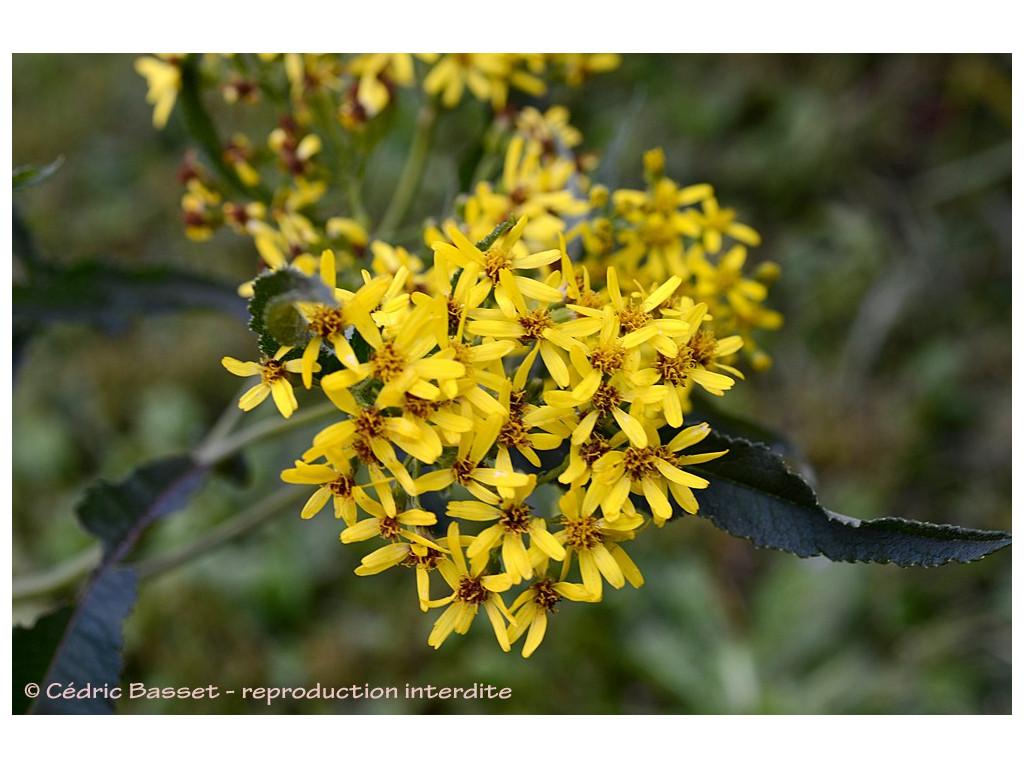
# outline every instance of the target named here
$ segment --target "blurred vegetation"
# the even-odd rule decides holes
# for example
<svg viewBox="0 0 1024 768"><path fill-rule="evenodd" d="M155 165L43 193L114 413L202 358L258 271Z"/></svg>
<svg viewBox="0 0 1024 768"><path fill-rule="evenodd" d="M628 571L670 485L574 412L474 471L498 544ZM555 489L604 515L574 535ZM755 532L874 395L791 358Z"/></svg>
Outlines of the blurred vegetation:
<svg viewBox="0 0 1024 768"><path fill-rule="evenodd" d="M736 387L729 408L787 434L803 451L825 507L860 518L899 516L978 528L1011 529L1010 55L636 55L579 91L554 91L602 159L601 182L639 187L642 151L663 146L670 176L684 183L708 182L765 240L753 255L782 265L770 304L786 315L786 326L771 343L776 366ZM702 519L685 519L637 542L631 551L648 584L610 593L600 605L568 604L553 619L545 642L531 660L500 652L484 621L435 652L425 644L434 617L419 613L410 574L390 572L368 580L351 574L363 551L338 545L336 523L328 514L300 522L297 508L244 537L146 582L128 625L125 679L155 686L467 685L476 682L512 687L511 701L279 702L273 707L226 697L206 702L121 701L120 712L773 713L1009 713L1011 708L1011 551L981 561L927 570L803 560L730 538ZM218 362L225 353L249 359L254 343L238 320L208 311L141 319L116 337L75 326L55 326L31 339L16 368L13 397L13 560L15 577L44 571L90 546L73 517L74 504L93 478L119 479L140 462L192 447L238 391ZM187 142L179 122L158 134L130 55L14 55L13 60L13 165L66 163L52 180L19 194L15 201L43 255L60 264L98 255L120 265L174 265L235 284L250 277L255 258L247 242L223 232L209 243L189 243L180 229L175 172ZM182 546L267 494L313 432L249 451L245 484L216 478L186 511L160 524L143 546L146 557ZM461 138L484 122L475 102L444 118L420 213L439 215L455 190ZM402 163L398 143L375 158L383 178ZM49 603L16 602L15 621L31 622Z"/></svg>

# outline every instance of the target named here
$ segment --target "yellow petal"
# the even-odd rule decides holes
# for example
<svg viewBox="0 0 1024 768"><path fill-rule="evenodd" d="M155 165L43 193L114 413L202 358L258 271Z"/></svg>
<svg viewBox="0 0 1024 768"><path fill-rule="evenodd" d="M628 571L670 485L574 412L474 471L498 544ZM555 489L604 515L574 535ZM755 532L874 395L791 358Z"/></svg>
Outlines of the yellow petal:
<svg viewBox="0 0 1024 768"><path fill-rule="evenodd" d="M645 448L648 444L648 440L646 432L640 422L620 408L617 407L612 410L612 415L619 426L627 436L632 444L639 448Z"/></svg>

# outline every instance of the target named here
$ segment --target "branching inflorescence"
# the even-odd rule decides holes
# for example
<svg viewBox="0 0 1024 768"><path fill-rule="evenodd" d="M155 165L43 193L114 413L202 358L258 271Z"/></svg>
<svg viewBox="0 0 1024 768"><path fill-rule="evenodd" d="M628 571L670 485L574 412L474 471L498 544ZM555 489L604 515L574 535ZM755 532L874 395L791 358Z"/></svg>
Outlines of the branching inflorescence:
<svg viewBox="0 0 1024 768"><path fill-rule="evenodd" d="M221 145L214 134L196 131L208 157L190 156L183 169L183 218L188 236L203 240L224 226L252 239L261 261L255 279L239 288L250 300L261 355L258 361L222 360L231 374L260 377L238 404L248 411L270 397L285 419L299 408L296 387L333 402L338 413L281 479L312 489L300 516L308 519L330 505L342 525L342 543L372 542L355 574L366 577L400 565L414 571L421 610L442 609L427 642L436 649L453 633L465 633L483 608L504 651L524 636L523 656L532 654L544 637L548 616L563 601L599 602L605 585L640 587L644 579L626 549L640 531L697 510L707 480L687 470L724 454L700 449L709 427L691 417L695 390L722 397L742 378L741 368L764 369L771 362L752 337L782 322L763 302L778 270L768 262L747 270L747 248L759 245L759 234L718 203L710 184L681 186L668 177L660 149L644 155L644 189L609 189L590 180L595 164L563 106L510 108L510 91L542 95L556 78L572 86L619 63L615 55L421 54L302 55L169 56L140 58L137 68L148 80L156 125L162 128L180 96L189 126L212 126L198 96L201 81L216 82L229 103L275 103L287 112L265 138L238 133ZM474 179L450 219L420 228L401 242L379 221L400 222L407 211L391 208L373 224L362 199L366 159L385 131L385 115L405 96L423 103L417 128L427 135L439 113L473 97L496 110ZM416 140L392 201L406 199L423 171Z"/></svg>

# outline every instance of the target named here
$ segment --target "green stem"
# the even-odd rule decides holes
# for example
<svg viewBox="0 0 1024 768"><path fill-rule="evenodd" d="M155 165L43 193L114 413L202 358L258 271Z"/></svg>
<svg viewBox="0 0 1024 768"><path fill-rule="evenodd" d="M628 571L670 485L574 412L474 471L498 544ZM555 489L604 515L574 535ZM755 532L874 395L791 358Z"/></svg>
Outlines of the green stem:
<svg viewBox="0 0 1024 768"><path fill-rule="evenodd" d="M433 131L439 112L435 101L431 99L423 104L417 116L416 129L407 159L388 208L385 213L378 228L378 237L386 240L390 238L408 211L421 182L428 158Z"/></svg>
<svg viewBox="0 0 1024 768"><path fill-rule="evenodd" d="M326 403L321 405L300 410L288 420L267 419L233 435L205 440L193 453L193 457L198 464L213 465L251 444L273 437L316 422L338 413L337 407L332 403Z"/></svg>
<svg viewBox="0 0 1024 768"><path fill-rule="evenodd" d="M252 386L247 382L241 385L236 396L222 412L204 439L202 445L204 445L223 440L236 426L244 412L237 406L237 402L246 391Z"/></svg>
<svg viewBox="0 0 1024 768"><path fill-rule="evenodd" d="M355 172L349 174L345 184L347 197L352 217L357 221L365 228L369 221L369 216L363 203L362 196L362 177L361 168Z"/></svg>
<svg viewBox="0 0 1024 768"><path fill-rule="evenodd" d="M72 586L93 569L101 561L102 549L98 544L84 550L71 558L44 572L13 579L12 584L12 600L17 601L30 600L46 596Z"/></svg>
<svg viewBox="0 0 1024 768"><path fill-rule="evenodd" d="M305 487L287 486L281 488L245 511L232 517L199 539L169 554L141 561L135 566L137 575L141 579L152 577L173 569L201 556L234 539L254 530L267 522L280 512L293 507L309 492ZM74 557L43 573L15 579L12 584L12 599L16 602L41 598L74 585L101 561L102 551L98 545L84 550Z"/></svg>
<svg viewBox="0 0 1024 768"><path fill-rule="evenodd" d="M148 578L164 573L199 557L234 539L254 530L285 509L294 508L297 502L310 491L304 486L287 486L281 488L243 512L232 517L199 539L169 554L142 561L136 565L136 571L140 579Z"/></svg>
<svg viewBox="0 0 1024 768"><path fill-rule="evenodd" d="M320 406L304 409L288 420L268 419L233 435L228 434L241 412L233 406L220 417L206 438L192 454L197 464L211 466L254 443L319 421L338 411L331 402ZM98 545L90 548L44 572L15 579L12 586L13 600L26 600L41 597L74 585L100 562L102 550ZM198 555L222 542L239 535L272 514L267 505L272 505L274 511L287 501L295 502L304 489L283 488L248 511L232 518L202 539L174 554L157 560L145 567L156 573L166 568L159 564L176 557L183 562L187 552L195 550ZM140 567L140 575L145 570Z"/></svg>

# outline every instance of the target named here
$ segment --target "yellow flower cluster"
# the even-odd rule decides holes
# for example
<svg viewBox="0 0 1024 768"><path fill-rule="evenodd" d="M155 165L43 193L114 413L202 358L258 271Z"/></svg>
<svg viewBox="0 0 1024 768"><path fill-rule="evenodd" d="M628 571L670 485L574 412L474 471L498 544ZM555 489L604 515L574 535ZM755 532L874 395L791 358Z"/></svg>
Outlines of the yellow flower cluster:
<svg viewBox="0 0 1024 768"><path fill-rule="evenodd" d="M228 185L190 155L178 175L185 186L181 207L187 236L205 241L223 226L254 238L264 263L276 269L299 254L331 244L340 259L354 266L366 242L366 233L358 224L355 231L343 222L339 231L327 230L331 243L320 243L322 234L307 212L331 192L328 181L357 173L359 169L331 167L325 156L324 134L333 132L330 161L366 155L378 140L377 121L396 101L399 89L419 89L440 109L455 109L466 94L500 112L505 109L511 91L539 97L547 92L549 80L561 80L572 86L619 65L618 54L302 54L162 54L137 58L134 68L148 83L147 100L154 105L153 121L157 128L164 128L181 92L184 66L202 67L202 81L218 83L222 98L230 104L253 105L283 93L289 113L261 139L242 132L232 134L214 162L231 171L233 184ZM549 170L541 188L533 188L533 205L515 214L533 216L533 229L550 228L542 206L552 202L554 210L568 213L565 186L572 163L565 160L553 179ZM531 174L537 161L530 151L521 157L522 168L507 168L505 179ZM230 199L241 189L249 196L247 200ZM554 199L544 199L542 191L554 192ZM567 124L567 113L561 109L560 119ZM486 211L495 215L493 200Z"/></svg>
<svg viewBox="0 0 1024 768"><path fill-rule="evenodd" d="M364 274L364 284L353 292L335 288L337 306L307 302L300 307L313 335L294 368L310 388L320 356L331 353L338 369L319 376L319 388L338 407L339 419L318 433L308 451L281 478L317 487L301 514L310 518L333 499L335 515L344 522L343 543L377 539L382 545L364 558L356 573L366 576L400 564L416 569L421 608L447 606L429 640L438 647L451 632L463 633L483 605L503 649L529 629L523 652L529 656L543 637L546 617L560 599L597 601L604 585L642 584L642 576L622 546L651 520L659 527L680 510L694 514L699 506L693 491L708 483L685 469L720 455L690 452L708 433L707 424L683 425L694 385L718 395L732 387L737 371L727 364L743 343L737 336L720 339L701 327L708 309L680 292L681 277L624 291L614 268L608 269L606 287L580 303L578 272L563 247L534 252L520 247L529 221L523 218L478 247L453 225L447 239L433 243L433 268L418 277L421 288L409 291L405 265L392 276ZM564 488L557 517L530 504L539 482L557 482ZM328 250L319 257L323 281L334 287L335 254ZM430 578L438 572L450 593L437 598ZM522 593L509 606L503 595L520 584ZM446 536L436 531L448 519Z"/></svg>
<svg viewBox="0 0 1024 768"><path fill-rule="evenodd" d="M530 656L544 638L548 616L561 601L599 602L605 585L640 587L644 577L625 549L639 531L697 511L706 479L688 469L722 455L699 449L710 427L691 418L695 390L719 397L736 385L742 353L758 368L768 362L753 340L754 331L778 327L782 318L762 305L775 270L765 264L753 278L744 273L747 252L761 237L718 203L711 185L680 186L666 176L660 149L645 155L646 188L609 190L590 182L595 159L579 151L582 138L564 108L506 110L495 119L493 174L482 173L448 220L424 227L422 253L373 237L364 217L318 214L329 184L318 164L325 144L309 126L307 111L317 88L350 94L366 115L380 111L422 71L422 89L449 108L467 92L497 108L506 108L509 88L542 94L547 70L558 66L568 82L618 65L617 56L491 54L318 56L261 57L261 67L283 66L293 113L271 132L266 149L286 173L266 201L241 198L194 159L185 164L186 226L191 236L209 236L217 219L253 239L266 275L284 270L319 279L324 298L294 303L305 337L269 350L258 363L224 357L223 366L238 376L261 376L238 404L249 411L270 396L286 419L300 406L292 385L323 395L338 411L282 480L314 488L300 515L310 519L331 502L344 543L376 542L355 573L369 576L399 565L415 570L421 610L442 609L427 642L436 649L453 633L464 634L482 606L504 651L525 635L522 654ZM256 190L264 178L248 138L237 134L224 157L243 186ZM173 85L170 59L139 68L161 74L150 93L164 119L169 108L157 85ZM253 93L238 77L231 78L234 99ZM259 280L241 287L246 296L259 291Z"/></svg>

